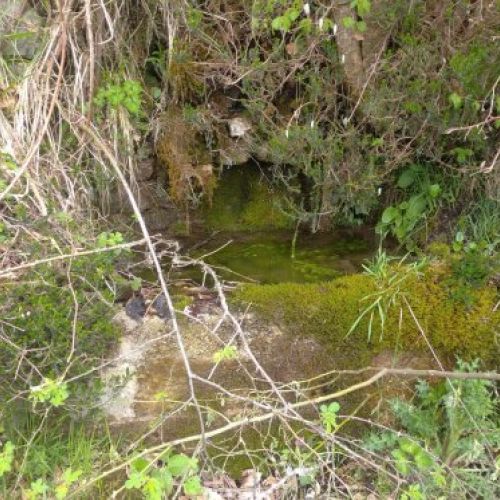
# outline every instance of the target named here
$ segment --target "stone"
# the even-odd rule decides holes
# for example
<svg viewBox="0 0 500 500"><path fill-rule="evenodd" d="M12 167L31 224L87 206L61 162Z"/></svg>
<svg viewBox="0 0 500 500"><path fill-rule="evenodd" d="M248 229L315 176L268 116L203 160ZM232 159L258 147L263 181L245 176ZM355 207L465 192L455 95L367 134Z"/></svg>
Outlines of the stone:
<svg viewBox="0 0 500 500"><path fill-rule="evenodd" d="M226 134L218 133L218 140L219 160L222 166L232 166L241 165L247 163L251 158L250 145L245 139L236 141L230 138Z"/></svg>
<svg viewBox="0 0 500 500"><path fill-rule="evenodd" d="M167 200L168 196L166 192L161 193L161 189L155 180L151 181L139 182L137 186L136 198L138 203L139 209L143 212L147 210L153 209L161 206L162 198Z"/></svg>
<svg viewBox="0 0 500 500"><path fill-rule="evenodd" d="M0 51L3 57L16 57L29 60L34 58L37 52L42 46L40 42L40 36L42 32L44 20L38 14L35 9L29 7L28 2L21 0L0 0L0 10L2 13L0 16ZM8 36L10 35L20 35L18 36Z"/></svg>
<svg viewBox="0 0 500 500"><path fill-rule="evenodd" d="M142 295L137 295L133 297L126 303L125 310L128 316L136 321L140 321L144 316L146 312L146 306L144 298Z"/></svg>
<svg viewBox="0 0 500 500"><path fill-rule="evenodd" d="M146 225L149 231L152 232L162 231L170 227L181 220L179 211L173 208L154 208L154 209L146 211L143 215Z"/></svg>
<svg viewBox="0 0 500 500"><path fill-rule="evenodd" d="M153 177L155 168L154 167L154 158L146 158L138 161L136 166L134 170L134 174L135 178L138 182L150 180Z"/></svg>
<svg viewBox="0 0 500 500"><path fill-rule="evenodd" d="M155 311L159 318L164 319L170 319L171 316L167 301L164 294L162 292L159 296L154 299L152 305Z"/></svg>
<svg viewBox="0 0 500 500"><path fill-rule="evenodd" d="M242 117L235 117L228 120L228 124L229 134L231 138L240 138L245 136L252 128L251 124L246 118Z"/></svg>

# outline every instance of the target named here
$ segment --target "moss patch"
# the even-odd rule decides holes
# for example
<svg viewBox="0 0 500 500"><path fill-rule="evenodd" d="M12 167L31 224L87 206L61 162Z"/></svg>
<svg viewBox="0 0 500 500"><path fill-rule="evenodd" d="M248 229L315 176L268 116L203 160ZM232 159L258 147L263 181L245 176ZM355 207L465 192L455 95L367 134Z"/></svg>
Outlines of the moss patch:
<svg viewBox="0 0 500 500"><path fill-rule="evenodd" d="M498 358L499 350L495 342L500 326L500 313L493 310L498 299L496 291L490 287L470 291L474 296L473 305L469 308L451 299L446 282L447 271L434 265L421 276L411 275L400 286L400 292L394 304L389 307L382 339L380 339L380 322L375 319L370 347L367 337L369 314L362 320L354 332L346 338L347 333L360 314L370 302L364 298L377 292L377 282L370 276L358 274L341 277L330 282L311 284L284 283L273 285L248 285L237 291L235 296L237 301L252 304L265 318L280 323L291 333L301 335L314 335L326 343L335 352L359 353L358 359L367 348L373 353L388 347L397 347L403 350L428 349L406 303L406 299L433 347L439 355L446 357L459 355L465 359L479 357L491 366Z"/></svg>
<svg viewBox="0 0 500 500"><path fill-rule="evenodd" d="M206 224L211 230L234 231L256 231L270 229L283 229L293 226L293 219L287 216L280 210L280 206L284 206L284 193L267 181L261 174L258 168L251 165L245 165L240 167L233 167L225 170L220 179L214 194L212 205L206 208L205 215Z"/></svg>

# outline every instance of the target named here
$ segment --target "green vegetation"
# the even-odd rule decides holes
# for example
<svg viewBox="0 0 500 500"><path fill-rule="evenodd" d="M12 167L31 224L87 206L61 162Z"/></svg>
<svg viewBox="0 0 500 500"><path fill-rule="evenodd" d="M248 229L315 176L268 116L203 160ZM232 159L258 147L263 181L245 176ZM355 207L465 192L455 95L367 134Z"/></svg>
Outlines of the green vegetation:
<svg viewBox="0 0 500 500"><path fill-rule="evenodd" d="M293 223L293 218L285 214L281 205L284 204L283 191L270 183L259 171L256 167L246 165L238 168L233 168L223 173L218 187L215 191L212 204L205 209L206 224L210 229L228 231L255 231L290 228Z"/></svg>
<svg viewBox="0 0 500 500"><path fill-rule="evenodd" d="M324 2L318 0L55 2L13 0L5 3L0 24L0 497L25 499L216 497L217 491L278 497L285 489L290 497L370 495L400 500L498 498L498 395L495 372L470 375L480 368L497 369L499 356L500 196L499 156L500 106L500 52L497 45L499 1L355 0ZM373 402L373 393L348 384L365 376L367 366L390 354L402 354L402 376L409 377L413 360L425 352L442 367L458 366L459 373L401 388L384 378L398 398ZM337 374L298 374L289 370L302 355L317 355L335 359ZM360 268L370 249L351 236L332 241L343 226L374 228L381 250ZM109 374L130 406L116 410L112 427L103 414ZM142 313L124 319L123 333L112 319L132 295ZM133 372L137 365L146 370L153 341L166 351L154 373ZM145 396L134 391L150 382L156 376L169 388ZM163 261L165 281L152 273L153 245ZM243 464L252 470L236 484L227 474ZM144 232L133 253L126 242L140 225ZM410 253L395 259L382 249L396 246ZM164 284L172 288L172 303L156 293ZM215 253L219 238L236 240ZM202 245L207 237L214 245L206 254ZM200 385L211 389L208 399L201 397ZM143 217L127 198L134 195ZM363 379L369 388L382 379ZM196 255L208 255L206 264L196 261ZM237 279L253 282L238 288ZM222 271L219 283L211 271ZM147 327L156 324L155 339Z"/></svg>
<svg viewBox="0 0 500 500"><path fill-rule="evenodd" d="M420 330L420 326L431 345L440 354L446 357L460 355L467 359L478 357L489 363L494 362L499 354L495 342L500 319L493 309L497 300L496 289L487 287L469 290L472 304L468 307L452 299L452 293L456 288L448 282L449 271L439 265L432 265L418 273L404 267L392 271L382 285L373 276L359 274L341 277L330 282L310 284L283 283L274 285L248 285L237 291L235 297L238 301L251 304L265 317L284 325L287 330L299 335L313 335L321 339L327 347L337 351L356 352L368 349L370 354L388 347L400 350L426 350L427 343ZM368 358L360 355L350 361L362 365ZM418 320L418 325L413 318L413 314ZM376 301L376 307L370 307ZM377 315L367 314L372 311Z"/></svg>
<svg viewBox="0 0 500 500"><path fill-rule="evenodd" d="M489 459L500 439L500 426L492 382L478 380L450 380L431 385L424 381L417 382L415 399L411 402L397 399L390 401L391 411L404 434L386 431L372 433L367 439L367 449L379 453L390 453L394 461L394 466L401 476L409 479L410 484L401 498L461 497L465 494L487 498L494 498L498 495L497 472L492 474L488 466ZM457 368L461 372L472 372L478 369L478 362L465 363L460 361ZM390 478L381 474L377 479L379 489L389 491Z"/></svg>

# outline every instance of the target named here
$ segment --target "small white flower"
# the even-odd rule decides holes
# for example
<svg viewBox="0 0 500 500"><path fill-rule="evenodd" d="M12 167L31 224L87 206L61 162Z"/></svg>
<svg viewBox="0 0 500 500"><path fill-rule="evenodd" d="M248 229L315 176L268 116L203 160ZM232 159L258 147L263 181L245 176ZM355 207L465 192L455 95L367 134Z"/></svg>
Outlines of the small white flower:
<svg viewBox="0 0 500 500"><path fill-rule="evenodd" d="M342 54L341 57L341 64L344 64L345 62L345 54Z"/></svg>
<svg viewBox="0 0 500 500"><path fill-rule="evenodd" d="M318 29L321 31L323 31L324 21L324 19L325 18L321 17L318 22Z"/></svg>
<svg viewBox="0 0 500 500"><path fill-rule="evenodd" d="M286 138L290 137L289 136L289 130L287 129L286 128L285 133Z"/></svg>
<svg viewBox="0 0 500 500"><path fill-rule="evenodd" d="M347 126L349 122L349 118L345 117L343 117L342 120L343 125L346 126Z"/></svg>
<svg viewBox="0 0 500 500"><path fill-rule="evenodd" d="M305 15L308 16L310 15L310 5L309 3L305 3L303 6L303 10Z"/></svg>
<svg viewBox="0 0 500 500"><path fill-rule="evenodd" d="M313 129L315 125L315 121L313 120L311 120L310 125L311 129Z"/></svg>
<svg viewBox="0 0 500 500"><path fill-rule="evenodd" d="M377 196L380 196L382 193L382 187L379 187L377 191Z"/></svg>
<svg viewBox="0 0 500 500"><path fill-rule="evenodd" d="M337 24L334 24L333 27L333 35L336 35L338 28Z"/></svg>

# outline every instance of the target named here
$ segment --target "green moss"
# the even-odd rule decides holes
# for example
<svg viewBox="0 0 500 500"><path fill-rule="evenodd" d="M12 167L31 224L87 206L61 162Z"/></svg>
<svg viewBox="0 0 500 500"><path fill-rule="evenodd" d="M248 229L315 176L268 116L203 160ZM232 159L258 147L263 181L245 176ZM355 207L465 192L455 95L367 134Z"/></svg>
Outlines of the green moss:
<svg viewBox="0 0 500 500"><path fill-rule="evenodd" d="M205 210L205 217L207 226L214 230L233 231L256 231L270 229L281 229L291 227L293 220L281 211L279 206L283 204L284 193L273 186L262 176L257 168L249 165L239 167L232 167L223 173L214 194L212 205Z"/></svg>
<svg viewBox="0 0 500 500"><path fill-rule="evenodd" d="M388 309L383 337L380 336L380 321L373 321L372 346L367 340L368 314L360 323L354 332L346 338L349 329L369 303L365 298L377 291L376 281L370 276L359 274L341 277L332 281L318 284L299 284L285 283L274 285L248 285L236 292L236 300L251 304L266 318L284 325L287 330L295 334L313 335L320 338L334 351L355 354L355 363L363 364L367 348L372 353L387 347L397 347L401 349L427 349L426 343L406 304L406 298L433 348L442 356L460 356L466 359L478 357L491 364L498 356L498 348L494 342L500 324L498 312L492 312L497 300L496 291L487 287L469 292L475 296L473 306L469 309L449 298L449 290L445 284L446 273L438 267L431 267L423 277L411 276L401 284L401 291L396 302Z"/></svg>

